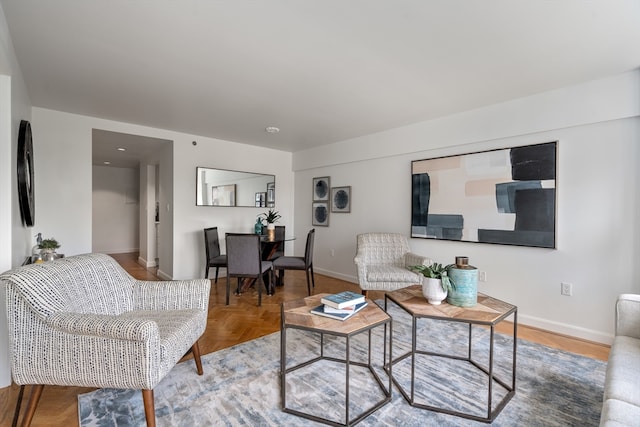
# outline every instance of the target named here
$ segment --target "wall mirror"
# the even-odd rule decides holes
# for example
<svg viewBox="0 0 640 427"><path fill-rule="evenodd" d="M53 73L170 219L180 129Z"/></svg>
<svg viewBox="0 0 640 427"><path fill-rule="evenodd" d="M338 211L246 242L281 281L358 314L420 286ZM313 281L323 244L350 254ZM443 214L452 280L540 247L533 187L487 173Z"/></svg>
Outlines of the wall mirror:
<svg viewBox="0 0 640 427"><path fill-rule="evenodd" d="M246 207L275 207L275 176L266 174L201 167L196 167L196 206L223 206ZM262 196L257 197L258 193Z"/></svg>

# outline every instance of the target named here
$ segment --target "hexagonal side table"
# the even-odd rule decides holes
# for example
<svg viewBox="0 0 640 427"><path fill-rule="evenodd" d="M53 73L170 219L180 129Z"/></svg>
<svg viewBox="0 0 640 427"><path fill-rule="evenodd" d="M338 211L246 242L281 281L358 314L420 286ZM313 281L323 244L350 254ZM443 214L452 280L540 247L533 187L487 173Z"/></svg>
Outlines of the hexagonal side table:
<svg viewBox="0 0 640 427"><path fill-rule="evenodd" d="M328 294L318 294L306 298L284 302L281 307L281 367L280 371L281 389L281 402L283 411L315 421L334 426L353 426L383 406L391 400L392 392L391 366L383 366L386 360L387 344L390 355L392 339L391 317L371 300L367 300L367 306L347 320L341 321L313 314L310 310L321 304L320 299ZM344 423L293 409L288 407L286 394L287 374L299 369L323 360L345 364L345 404ZM350 418L349 410L350 388L350 366L354 366L366 368L382 391L382 399L358 415ZM313 332L320 335L320 355L291 367L286 367L287 349L287 329L296 329ZM372 356L371 339L372 330L380 327L385 329L381 335L383 340L381 372L387 371L388 377L387 386L376 372L372 363ZM345 359L327 356L324 350L324 335L343 337L346 341ZM350 350L352 338L357 335L368 332L367 362L352 361Z"/></svg>
<svg viewBox="0 0 640 427"><path fill-rule="evenodd" d="M478 294L478 302L476 306L467 308L454 306L444 302L440 305L432 305L428 303L422 294L422 287L419 284L385 294L385 311L389 309L388 304L389 300L410 315L412 319L411 334L411 350L394 358L392 353L391 367L407 358L411 357L410 392L405 389L395 377L393 381L409 404L416 407L457 416L488 423L493 421L515 394L516 380L517 320L517 307L483 294ZM468 362L488 377L487 388L486 417L479 416L471 413L463 412L421 403L417 401L414 394L416 382L420 380L416 367L416 355L434 356ZM419 319L432 319L438 321L460 322L468 324L468 352L466 357L427 351L417 349L417 323ZM513 315L513 339L511 381L506 381L497 377L494 371L494 326ZM472 327L481 325L489 330L489 343L488 368L483 366L472 358ZM505 394L492 410L492 391L494 383L504 388Z"/></svg>

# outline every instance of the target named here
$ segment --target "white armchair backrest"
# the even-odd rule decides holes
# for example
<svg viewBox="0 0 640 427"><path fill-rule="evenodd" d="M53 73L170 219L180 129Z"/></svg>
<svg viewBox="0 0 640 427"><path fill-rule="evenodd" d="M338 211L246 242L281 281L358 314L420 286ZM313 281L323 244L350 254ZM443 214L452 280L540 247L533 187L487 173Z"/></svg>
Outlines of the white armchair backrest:
<svg viewBox="0 0 640 427"><path fill-rule="evenodd" d="M66 312L116 315L133 309L133 285L135 281L113 258L103 254L85 254L17 268L6 272L0 275L0 281L4 286L11 286L14 290L38 316L45 318L54 313L62 311Z"/></svg>
<svg viewBox="0 0 640 427"><path fill-rule="evenodd" d="M356 257L362 260L369 265L375 264L390 265L401 267L405 267L405 254L410 252L408 240L404 235L397 233L366 233L357 235L357 252Z"/></svg>

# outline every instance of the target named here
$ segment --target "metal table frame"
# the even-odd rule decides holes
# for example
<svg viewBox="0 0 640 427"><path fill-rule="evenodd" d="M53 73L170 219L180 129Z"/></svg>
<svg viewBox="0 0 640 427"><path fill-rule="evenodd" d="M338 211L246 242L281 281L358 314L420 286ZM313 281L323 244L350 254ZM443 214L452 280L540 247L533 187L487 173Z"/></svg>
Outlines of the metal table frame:
<svg viewBox="0 0 640 427"><path fill-rule="evenodd" d="M517 323L517 306L513 307L491 322L471 319L457 318L451 318L443 316L430 316L417 314L410 311L400 302L394 299L388 292L385 296L385 311L387 311L389 300L407 313L412 317L412 346L411 350L393 359L394 354L390 353L390 362L387 366L392 366L410 356L411 360L411 389L409 394L394 377L393 382L410 405L416 407L487 423L492 423L502 410L515 394L516 386ZM487 416L483 417L472 414L434 406L418 402L415 398L415 384L416 378L415 359L417 354L460 360L468 362L488 376L487 404ZM466 357L427 351L417 349L417 321L421 318L428 318L436 320L459 322L468 324L468 351ZM495 326L510 316L513 315L513 341L511 383L497 377L494 372L494 344ZM490 327L489 360L488 370L472 359L472 325L481 325ZM494 381L508 392L505 395L492 411L492 394Z"/></svg>
<svg viewBox="0 0 640 427"><path fill-rule="evenodd" d="M284 303L281 307L281 351L280 366L281 393L282 411L314 421L334 426L346 427L355 425L390 401L392 397L392 383L391 366L386 364L386 353L387 343L391 353L392 337L391 318L387 317L384 321L371 324L349 333L343 333L336 330L326 329L321 329L294 324L285 323ZM287 407L286 392L286 375L296 370L322 360L326 360L346 364L345 385L345 423L343 423L293 409ZM373 406L351 419L349 417L350 385L350 365L366 367L378 384L384 395L382 400L376 402ZM314 332L320 334L320 355L291 367L286 368L286 354L287 350L286 335L287 329L297 329ZM373 368L371 354L371 335L373 328L384 327L383 344L384 350L382 367L388 374L388 383L386 387L383 381ZM351 361L350 356L350 338L364 332L368 332L368 356L367 363ZM324 335L344 337L346 341L346 352L344 360L324 355ZM389 337L387 342L387 330L389 331ZM336 325L343 323L336 320ZM370 300L369 304L376 305ZM349 322L349 318L344 322Z"/></svg>

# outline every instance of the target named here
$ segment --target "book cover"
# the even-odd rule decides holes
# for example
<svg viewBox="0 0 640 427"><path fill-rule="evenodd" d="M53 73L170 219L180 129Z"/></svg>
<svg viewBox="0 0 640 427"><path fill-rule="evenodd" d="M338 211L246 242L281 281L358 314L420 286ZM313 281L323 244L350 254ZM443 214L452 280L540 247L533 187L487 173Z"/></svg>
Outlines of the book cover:
<svg viewBox="0 0 640 427"><path fill-rule="evenodd" d="M342 292L326 296L321 299L321 303L325 304L337 309L342 309L345 307L353 306L365 302L365 296L351 291L344 291Z"/></svg>
<svg viewBox="0 0 640 427"><path fill-rule="evenodd" d="M366 306L368 302L362 302L364 303L357 304L351 312L347 313L329 313L325 311L325 305L323 304L316 307L311 310L311 313L314 314L323 316L343 321L351 317Z"/></svg>
<svg viewBox="0 0 640 427"><path fill-rule="evenodd" d="M324 304L324 311L327 313L337 313L342 314L347 313L351 313L355 310L356 305L345 307L341 309L337 309L328 305Z"/></svg>

